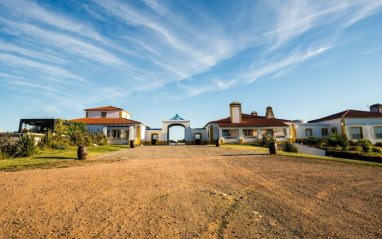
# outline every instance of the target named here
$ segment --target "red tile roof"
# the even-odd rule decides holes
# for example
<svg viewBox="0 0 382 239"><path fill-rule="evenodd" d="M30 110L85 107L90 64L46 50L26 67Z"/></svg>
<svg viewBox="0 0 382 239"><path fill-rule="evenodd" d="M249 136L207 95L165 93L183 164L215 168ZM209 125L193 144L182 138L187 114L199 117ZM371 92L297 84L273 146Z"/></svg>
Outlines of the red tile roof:
<svg viewBox="0 0 382 239"><path fill-rule="evenodd" d="M83 122L87 125L117 125L136 124L142 124L142 123L128 119L120 118L81 118L77 119L73 119L69 121L76 122Z"/></svg>
<svg viewBox="0 0 382 239"><path fill-rule="evenodd" d="M347 110L345 111L344 111L331 115L318 119L307 122L309 123L313 123L331 120L335 119L346 118L382 118L382 114L381 113L365 111L353 110Z"/></svg>
<svg viewBox="0 0 382 239"><path fill-rule="evenodd" d="M130 113L121 108L119 108L111 106L103 106L105 107L100 107L94 108L84 109L84 111L120 111L120 110L124 111L129 114L131 115Z"/></svg>
<svg viewBox="0 0 382 239"><path fill-rule="evenodd" d="M207 123L206 126L211 123L215 123L220 127L264 127L285 126L289 126L283 122L292 122L288 120L286 120L273 118L269 118L269 119L263 116L257 116L245 114L242 114L242 123L231 123L231 118L229 117Z"/></svg>

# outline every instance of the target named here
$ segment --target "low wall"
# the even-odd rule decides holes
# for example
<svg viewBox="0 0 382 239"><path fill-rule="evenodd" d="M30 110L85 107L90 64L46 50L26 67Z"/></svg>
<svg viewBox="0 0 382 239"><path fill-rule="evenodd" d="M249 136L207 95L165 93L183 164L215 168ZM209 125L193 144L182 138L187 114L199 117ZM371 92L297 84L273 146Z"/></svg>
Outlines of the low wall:
<svg viewBox="0 0 382 239"><path fill-rule="evenodd" d="M342 152L332 151L327 151L326 156L336 157L339 158L352 159L364 161L368 161L373 162L382 163L382 157L378 156L368 156L355 153Z"/></svg>
<svg viewBox="0 0 382 239"><path fill-rule="evenodd" d="M326 156L326 150L315 148L317 147L311 147L306 145L295 143L294 142L294 146L298 149L298 152L302 154L307 154L319 156Z"/></svg>

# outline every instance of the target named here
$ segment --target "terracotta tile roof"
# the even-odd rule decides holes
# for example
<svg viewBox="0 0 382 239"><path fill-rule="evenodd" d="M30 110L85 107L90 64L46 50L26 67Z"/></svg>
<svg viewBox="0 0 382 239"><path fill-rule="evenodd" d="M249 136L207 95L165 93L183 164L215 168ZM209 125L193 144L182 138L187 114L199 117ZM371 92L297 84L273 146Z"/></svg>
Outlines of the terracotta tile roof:
<svg viewBox="0 0 382 239"><path fill-rule="evenodd" d="M211 123L215 123L220 127L264 127L283 126L289 126L283 122L292 122L288 120L286 120L273 118L269 119L263 116L255 116L246 114L242 114L242 123L231 123L231 121L230 117L225 118L207 123L206 126Z"/></svg>
<svg viewBox="0 0 382 239"><path fill-rule="evenodd" d="M345 111L344 111L331 115L318 119L307 122L310 123L314 123L319 122L336 119L345 118L382 118L382 114L381 113L365 111L353 110L347 110Z"/></svg>
<svg viewBox="0 0 382 239"><path fill-rule="evenodd" d="M137 124L142 124L142 123L128 119L120 118L81 118L77 119L73 119L69 121L76 122L83 122L87 125L107 125L111 124L116 125Z"/></svg>
<svg viewBox="0 0 382 239"><path fill-rule="evenodd" d="M111 106L103 106L105 107L100 107L94 108L84 109L84 111L120 111L120 110L124 111L129 114L131 115L130 113L121 108L119 108Z"/></svg>

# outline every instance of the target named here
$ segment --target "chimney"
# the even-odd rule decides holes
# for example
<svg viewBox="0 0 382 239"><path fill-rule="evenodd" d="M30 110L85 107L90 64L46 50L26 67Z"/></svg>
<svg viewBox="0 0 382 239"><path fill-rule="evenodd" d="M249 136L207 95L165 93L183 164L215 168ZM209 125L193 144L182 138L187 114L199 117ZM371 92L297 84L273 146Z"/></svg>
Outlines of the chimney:
<svg viewBox="0 0 382 239"><path fill-rule="evenodd" d="M275 118L272 108L273 107L268 106L266 109L266 118L269 118L267 119L271 118Z"/></svg>
<svg viewBox="0 0 382 239"><path fill-rule="evenodd" d="M242 121L242 114L241 103L240 103L236 101L230 104L230 113L231 123L241 123Z"/></svg>
<svg viewBox="0 0 382 239"><path fill-rule="evenodd" d="M253 116L257 116L257 112L256 111L252 111L251 115Z"/></svg>
<svg viewBox="0 0 382 239"><path fill-rule="evenodd" d="M370 106L370 112L382 113L382 104L374 104Z"/></svg>

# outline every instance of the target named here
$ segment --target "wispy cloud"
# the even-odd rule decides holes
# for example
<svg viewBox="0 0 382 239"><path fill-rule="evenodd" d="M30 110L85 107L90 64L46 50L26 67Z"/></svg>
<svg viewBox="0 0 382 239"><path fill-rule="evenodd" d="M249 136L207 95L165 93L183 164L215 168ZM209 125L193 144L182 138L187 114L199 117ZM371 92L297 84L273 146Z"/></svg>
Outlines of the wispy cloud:
<svg viewBox="0 0 382 239"><path fill-rule="evenodd" d="M281 77L304 63L332 50L344 44L343 32L349 27L382 9L382 1L376 0L310 1L306 0L281 1L221 1L197 3L153 0L131 1L112 0L108 1L95 0L82 2L64 1L65 8L54 6L46 2L19 0L0 2L1 11L0 22L0 77L11 86L46 91L51 93L51 102L64 108L68 105L77 109L87 104L109 101L122 101L131 96L143 96L155 101L161 101L192 97L210 92L228 90L241 85L250 84L261 78ZM81 92L69 84L81 84Z"/></svg>

